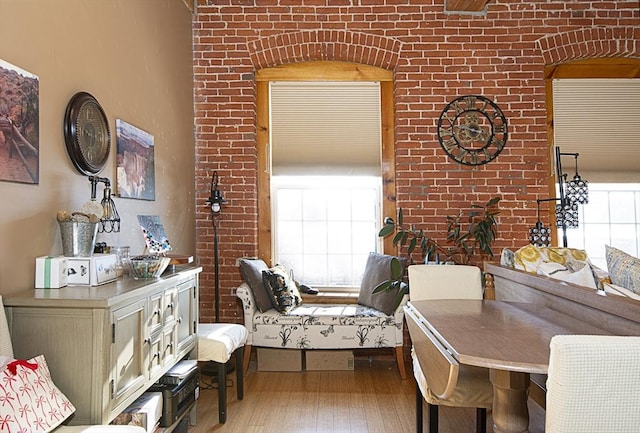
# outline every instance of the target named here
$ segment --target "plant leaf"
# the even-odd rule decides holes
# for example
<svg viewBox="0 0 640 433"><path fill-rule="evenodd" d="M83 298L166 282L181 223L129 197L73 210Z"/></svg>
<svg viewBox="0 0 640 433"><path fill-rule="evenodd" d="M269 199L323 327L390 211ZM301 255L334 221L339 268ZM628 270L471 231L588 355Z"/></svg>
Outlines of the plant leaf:
<svg viewBox="0 0 640 433"><path fill-rule="evenodd" d="M374 294L386 291L390 289L392 285L393 281L392 280L388 280L382 282L375 287L372 293Z"/></svg>
<svg viewBox="0 0 640 433"><path fill-rule="evenodd" d="M401 278L404 272L404 270L401 262L398 258L394 257L391 260L391 275L392 279L397 280Z"/></svg>

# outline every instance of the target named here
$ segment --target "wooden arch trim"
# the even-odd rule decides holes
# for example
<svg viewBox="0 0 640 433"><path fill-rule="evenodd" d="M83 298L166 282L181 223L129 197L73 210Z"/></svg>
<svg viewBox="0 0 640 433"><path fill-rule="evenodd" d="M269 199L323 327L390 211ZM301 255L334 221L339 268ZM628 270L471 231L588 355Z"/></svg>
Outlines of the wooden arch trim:
<svg viewBox="0 0 640 433"><path fill-rule="evenodd" d="M334 61L310 61L283 65L256 71L257 97L257 124L258 184L258 257L271 264L273 252L270 186L271 168L270 153L269 82L274 81L380 81L381 137L382 215L396 215L394 98L393 91L393 73L386 69L357 63ZM384 239L384 252L391 252L393 247L390 239Z"/></svg>
<svg viewBox="0 0 640 433"><path fill-rule="evenodd" d="M629 78L636 79L640 78L640 58L618 57L602 57L596 58L576 60L558 64L549 64L544 69L546 101L546 118L548 142L548 153L549 161L553 161L549 164L548 183L549 197L555 197L557 180L553 162L555 157L554 146L554 139L555 133L554 129L553 94L553 79L620 78ZM556 228L553 234L555 243L559 244L557 240L559 236L555 220L555 204L548 209L551 226Z"/></svg>

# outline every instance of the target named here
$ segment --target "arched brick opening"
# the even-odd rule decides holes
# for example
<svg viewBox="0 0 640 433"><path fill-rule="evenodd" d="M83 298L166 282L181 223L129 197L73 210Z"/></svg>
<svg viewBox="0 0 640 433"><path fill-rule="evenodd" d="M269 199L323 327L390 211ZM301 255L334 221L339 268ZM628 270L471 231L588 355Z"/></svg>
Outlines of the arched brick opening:
<svg viewBox="0 0 640 433"><path fill-rule="evenodd" d="M602 57L640 57L640 27L612 27L610 28L588 28L550 35L540 39L538 43L546 65L562 63L570 61Z"/></svg>
<svg viewBox="0 0 640 433"><path fill-rule="evenodd" d="M248 48L251 60L256 69L267 68L289 63L326 60L343 61L370 65L393 71L397 65L402 44L396 39L374 35L334 30L318 30L289 33L271 36L250 42Z"/></svg>

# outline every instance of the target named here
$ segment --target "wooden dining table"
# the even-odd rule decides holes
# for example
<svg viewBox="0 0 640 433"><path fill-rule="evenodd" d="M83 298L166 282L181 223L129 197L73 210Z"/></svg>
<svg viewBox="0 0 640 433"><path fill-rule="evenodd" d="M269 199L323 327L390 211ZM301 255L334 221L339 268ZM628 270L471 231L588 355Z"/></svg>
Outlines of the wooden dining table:
<svg viewBox="0 0 640 433"><path fill-rule="evenodd" d="M528 433L529 417L527 403L530 373L547 374L551 339L554 335L573 334L608 335L606 331L542 305L486 300L426 300L408 302L407 309L423 323L424 332L430 332L452 355L459 363L490 369L490 379L493 386L493 403L492 408L493 428L495 433Z"/></svg>

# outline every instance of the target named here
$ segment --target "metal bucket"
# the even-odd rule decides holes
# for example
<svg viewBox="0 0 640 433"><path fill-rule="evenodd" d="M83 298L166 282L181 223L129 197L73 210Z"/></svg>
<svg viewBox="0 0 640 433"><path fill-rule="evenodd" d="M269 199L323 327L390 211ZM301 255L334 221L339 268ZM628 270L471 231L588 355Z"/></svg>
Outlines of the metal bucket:
<svg viewBox="0 0 640 433"><path fill-rule="evenodd" d="M62 238L63 252L64 256L69 257L88 257L93 255L98 227L98 223L69 221L62 222L58 221Z"/></svg>

